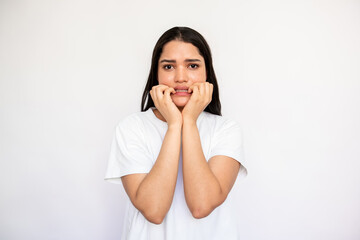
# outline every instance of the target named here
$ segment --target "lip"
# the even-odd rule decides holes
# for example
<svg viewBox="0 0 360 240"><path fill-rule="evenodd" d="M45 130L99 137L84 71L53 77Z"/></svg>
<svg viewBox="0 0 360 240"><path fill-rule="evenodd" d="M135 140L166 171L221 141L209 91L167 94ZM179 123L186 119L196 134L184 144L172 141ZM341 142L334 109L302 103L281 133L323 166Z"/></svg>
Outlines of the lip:
<svg viewBox="0 0 360 240"><path fill-rule="evenodd" d="M188 92L189 87L185 86L178 86L174 88L176 92L174 95L179 96L188 96L192 94Z"/></svg>
<svg viewBox="0 0 360 240"><path fill-rule="evenodd" d="M181 96L190 96L191 94L187 92L177 92L174 94L172 95Z"/></svg>
<svg viewBox="0 0 360 240"><path fill-rule="evenodd" d="M185 86L178 86L173 89L177 90L188 90L189 87Z"/></svg>

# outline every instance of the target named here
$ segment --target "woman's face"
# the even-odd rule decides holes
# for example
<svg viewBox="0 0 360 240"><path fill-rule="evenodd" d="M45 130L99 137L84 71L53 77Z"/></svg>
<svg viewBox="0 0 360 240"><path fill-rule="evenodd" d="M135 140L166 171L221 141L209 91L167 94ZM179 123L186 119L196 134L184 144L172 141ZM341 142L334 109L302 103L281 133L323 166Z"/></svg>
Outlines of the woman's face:
<svg viewBox="0 0 360 240"><path fill-rule="evenodd" d="M196 47L190 43L182 42L184 41L173 40L164 45L163 50L158 63L158 78L159 84L174 88L177 92L171 95L172 100L179 109L182 109L190 99L191 94L187 93L188 88L195 83L206 81L206 70L204 58L200 54L197 47Z"/></svg>

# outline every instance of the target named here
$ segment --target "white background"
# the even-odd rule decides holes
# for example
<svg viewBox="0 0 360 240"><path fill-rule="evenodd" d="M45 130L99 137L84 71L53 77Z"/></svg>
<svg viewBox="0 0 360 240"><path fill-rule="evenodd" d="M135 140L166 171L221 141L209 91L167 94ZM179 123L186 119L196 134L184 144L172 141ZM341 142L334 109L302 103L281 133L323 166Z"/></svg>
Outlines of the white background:
<svg viewBox="0 0 360 240"><path fill-rule="evenodd" d="M239 194L238 211L239 226L243 240L319 240L360 240L360 1L198 1L126 1L104 0L32 1L0 0L0 239L9 240L35 239L40 240L86 239L91 240L114 240L120 237L125 196L121 186L103 182L114 127L121 118L140 110L140 99L150 66L151 53L156 41L165 30L178 25L191 27L203 34L212 48L215 68L218 78L224 115L241 122L244 130L245 154L248 164L248 178L237 182L233 194Z"/></svg>

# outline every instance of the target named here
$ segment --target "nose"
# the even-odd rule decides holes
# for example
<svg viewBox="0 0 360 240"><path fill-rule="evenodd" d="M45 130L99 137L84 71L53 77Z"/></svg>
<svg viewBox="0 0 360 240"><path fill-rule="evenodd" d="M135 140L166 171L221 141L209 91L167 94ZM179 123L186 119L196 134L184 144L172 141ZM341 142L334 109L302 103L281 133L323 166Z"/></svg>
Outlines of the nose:
<svg viewBox="0 0 360 240"><path fill-rule="evenodd" d="M186 69L182 67L178 67L176 70L175 82L182 83L182 82L186 82L188 81L188 77L187 74Z"/></svg>

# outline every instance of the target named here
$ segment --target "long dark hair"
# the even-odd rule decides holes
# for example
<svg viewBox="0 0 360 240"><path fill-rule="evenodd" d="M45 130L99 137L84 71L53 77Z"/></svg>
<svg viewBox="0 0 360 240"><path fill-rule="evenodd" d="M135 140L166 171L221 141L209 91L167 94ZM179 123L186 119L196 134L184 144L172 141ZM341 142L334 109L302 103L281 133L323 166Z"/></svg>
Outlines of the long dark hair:
<svg viewBox="0 0 360 240"><path fill-rule="evenodd" d="M215 72L213 68L212 59L210 48L206 41L202 35L196 31L190 28L186 27L175 27L168 30L160 37L155 46L153 51L150 72L148 78L142 97L141 107L141 111L147 111L149 108L154 107L154 103L150 95L150 91L154 85L158 85L158 62L164 46L167 43L173 40L177 40L192 44L198 48L200 55L204 58L206 70L206 74L207 78L206 81L213 84L212 100L209 104L204 111L217 115L221 115L221 105L219 95L219 91L216 77Z"/></svg>

